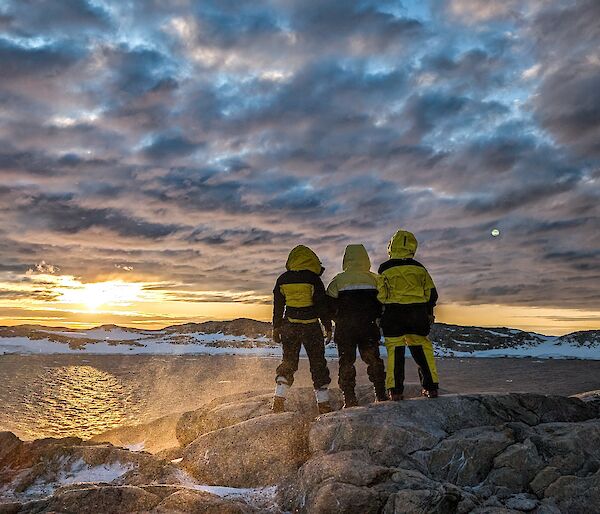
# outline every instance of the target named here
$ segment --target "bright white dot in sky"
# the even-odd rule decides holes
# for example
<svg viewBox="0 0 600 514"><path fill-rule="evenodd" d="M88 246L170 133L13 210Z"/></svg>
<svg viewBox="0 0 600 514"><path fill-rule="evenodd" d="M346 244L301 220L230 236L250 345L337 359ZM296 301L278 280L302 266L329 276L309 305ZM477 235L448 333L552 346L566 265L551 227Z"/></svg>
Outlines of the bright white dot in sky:
<svg viewBox="0 0 600 514"><path fill-rule="evenodd" d="M500 234L500 233L499 229L495 228L491 231L491 235L495 237L499 236Z"/></svg>

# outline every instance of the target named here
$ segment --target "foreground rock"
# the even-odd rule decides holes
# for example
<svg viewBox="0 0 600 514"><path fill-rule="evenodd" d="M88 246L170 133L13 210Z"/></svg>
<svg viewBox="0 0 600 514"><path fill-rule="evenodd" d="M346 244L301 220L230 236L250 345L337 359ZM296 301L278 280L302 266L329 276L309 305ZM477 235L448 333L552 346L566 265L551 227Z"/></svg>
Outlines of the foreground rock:
<svg viewBox="0 0 600 514"><path fill-rule="evenodd" d="M176 436L181 446L186 446L202 435L217 429L235 425L241 422L271 413L272 390L263 390L238 394L223 396L194 411L183 413L180 417L176 427ZM318 413L313 388L292 388L286 402L286 411L298 413L308 422L313 421ZM375 401L373 389L370 385L359 385L355 388L359 405L368 405ZM343 398L340 391L336 389L330 389L332 409L337 410L343 406ZM406 384L405 393L406 398L419 397L421 388L414 384Z"/></svg>
<svg viewBox="0 0 600 514"><path fill-rule="evenodd" d="M107 442L117 446L126 447L132 449L143 450L153 454L170 450L179 446L176 436L176 426L181 416L180 414L174 414L162 417L148 423L135 426L125 426L110 430L91 438L91 441L98 442Z"/></svg>
<svg viewBox="0 0 600 514"><path fill-rule="evenodd" d="M307 443L308 427L303 417L297 413L290 412L281 414L272 414L241 422L235 425L213 431L199 437L186 448L181 465L200 481L209 484L225 484L235 487L259 487L279 483L283 477L292 476L308 457L308 448Z"/></svg>
<svg viewBox="0 0 600 514"><path fill-rule="evenodd" d="M274 415L269 411L270 391L259 391L221 398L167 423L182 444L179 449L154 455L72 438L22 442L11 433L0 433L0 513L69 512L193 512L422 513L600 513L600 404L598 391L572 398L526 394L445 395L436 400L417 399L394 403L371 404L370 387L358 390L361 406L316 417L312 390L295 389L287 404L289 412ZM161 432L127 428L132 438L157 438ZM341 398L335 393L334 406L340 406ZM113 434L115 442L127 440Z"/></svg>
<svg viewBox="0 0 600 514"><path fill-rule="evenodd" d="M309 435L310 459L280 493L281 504L287 509L305 512L355 512L355 506L360 505L360 512L494 512L510 512L514 511L583 513L600 512L600 411L594 404L575 399L526 394L450 396L432 400L407 401L397 404L380 404L322 416L311 428Z"/></svg>
<svg viewBox="0 0 600 514"><path fill-rule="evenodd" d="M244 501L243 495L214 494L200 490L202 486L175 464L142 452L134 452L107 444L85 442L77 438L45 439L25 443L11 433L0 432L0 514L53 512L82 513L184 512L243 513L266 511Z"/></svg>

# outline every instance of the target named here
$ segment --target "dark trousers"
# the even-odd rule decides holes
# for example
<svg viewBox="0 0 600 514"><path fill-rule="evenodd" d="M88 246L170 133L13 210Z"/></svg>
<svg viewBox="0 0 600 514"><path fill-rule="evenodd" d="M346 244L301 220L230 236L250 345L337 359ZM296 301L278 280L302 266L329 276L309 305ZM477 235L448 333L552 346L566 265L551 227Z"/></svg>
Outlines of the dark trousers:
<svg viewBox="0 0 600 514"><path fill-rule="evenodd" d="M330 376L325 357L324 340L323 334L321 326L318 322L306 324L285 321L281 328L281 338L283 349L283 355L282 362L276 369L277 376L283 376L287 381L288 385L292 386L294 379L294 374L298 368L300 351L303 344L309 360L310 370L314 388L317 389L327 385L331 382Z"/></svg>
<svg viewBox="0 0 600 514"><path fill-rule="evenodd" d="M378 326L374 323L369 323L357 326L348 324L342 324L336 323L335 342L338 348L339 360L339 373L338 384L345 395L353 395L356 383L356 374L355 363L358 349L361 358L367 365L367 375L374 386L377 396L385 396L385 372L384 365L379 352L380 332Z"/></svg>

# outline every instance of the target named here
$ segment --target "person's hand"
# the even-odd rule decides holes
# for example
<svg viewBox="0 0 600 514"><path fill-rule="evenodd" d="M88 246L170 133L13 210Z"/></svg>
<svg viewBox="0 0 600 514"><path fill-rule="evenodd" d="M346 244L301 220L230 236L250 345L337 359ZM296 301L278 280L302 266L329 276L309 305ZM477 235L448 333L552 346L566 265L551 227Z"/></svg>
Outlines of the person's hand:
<svg viewBox="0 0 600 514"><path fill-rule="evenodd" d="M272 338L275 343L281 343L281 336L280 329L278 328L273 328L272 331Z"/></svg>
<svg viewBox="0 0 600 514"><path fill-rule="evenodd" d="M332 331L333 330L329 329L325 331L325 344L327 344L331 343L332 339Z"/></svg>
<svg viewBox="0 0 600 514"><path fill-rule="evenodd" d="M433 314L429 314L428 316L430 325L433 325L435 322L435 316Z"/></svg>

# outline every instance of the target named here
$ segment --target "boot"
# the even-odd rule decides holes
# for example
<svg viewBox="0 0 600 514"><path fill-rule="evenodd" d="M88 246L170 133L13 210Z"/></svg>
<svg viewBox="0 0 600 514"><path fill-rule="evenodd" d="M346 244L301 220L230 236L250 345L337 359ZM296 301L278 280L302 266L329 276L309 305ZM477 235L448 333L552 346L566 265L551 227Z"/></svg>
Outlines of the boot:
<svg viewBox="0 0 600 514"><path fill-rule="evenodd" d="M389 400L394 401L399 401L403 400L403 394L390 389L389 391L388 389L388 394Z"/></svg>
<svg viewBox="0 0 600 514"><path fill-rule="evenodd" d="M318 409L319 415L325 414L333 411L332 410L332 409L329 401L325 401L317 404L318 405Z"/></svg>
<svg viewBox="0 0 600 514"><path fill-rule="evenodd" d="M439 394L437 389L425 389L423 388L421 392L421 396L428 398L438 398Z"/></svg>
<svg viewBox="0 0 600 514"><path fill-rule="evenodd" d="M346 393L343 394L344 398L344 403L343 407L344 409L358 406L358 401L354 392L354 391Z"/></svg>
<svg viewBox="0 0 600 514"><path fill-rule="evenodd" d="M278 396L274 396L272 405L271 409L273 413L281 413L285 412L285 398Z"/></svg>
<svg viewBox="0 0 600 514"><path fill-rule="evenodd" d="M387 393L385 389L385 386L381 385L381 386L377 385L374 387L375 391L375 401L376 403L385 401L389 400Z"/></svg>

